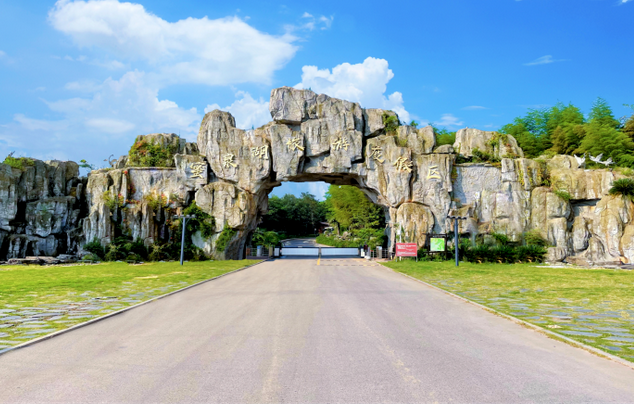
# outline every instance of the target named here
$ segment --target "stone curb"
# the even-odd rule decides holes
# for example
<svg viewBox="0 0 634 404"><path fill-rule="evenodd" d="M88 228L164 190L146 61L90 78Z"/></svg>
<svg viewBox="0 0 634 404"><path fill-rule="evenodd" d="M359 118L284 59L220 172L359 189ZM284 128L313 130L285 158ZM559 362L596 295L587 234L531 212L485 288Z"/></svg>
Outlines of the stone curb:
<svg viewBox="0 0 634 404"><path fill-rule="evenodd" d="M26 347L80 328L84 327L89 325L106 319L128 311L152 302L172 295L200 285L217 279L246 269L263 263L269 260L263 260L261 261L223 274L213 278L207 279L185 287L160 296L155 297L151 299L123 309L101 316L82 323L77 324L69 328L57 331L53 333L7 348L0 350L0 356L11 351Z"/></svg>
<svg viewBox="0 0 634 404"><path fill-rule="evenodd" d="M616 362L634 370L634 363L593 347L567 337L549 330L496 310L441 288L388 267L381 263L377 262L382 267L390 271L411 279L432 288L471 304L521 325L525 326L554 339L559 339L564 341L569 344L581 349L585 350L596 355Z"/></svg>

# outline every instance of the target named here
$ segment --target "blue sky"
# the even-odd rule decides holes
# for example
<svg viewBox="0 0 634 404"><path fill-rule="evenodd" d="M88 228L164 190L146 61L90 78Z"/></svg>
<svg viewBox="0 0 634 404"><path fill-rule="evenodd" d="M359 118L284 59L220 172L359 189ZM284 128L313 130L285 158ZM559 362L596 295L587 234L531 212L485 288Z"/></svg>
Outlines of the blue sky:
<svg viewBox="0 0 634 404"><path fill-rule="evenodd" d="M622 104L634 104L634 0L454 0L403 2L366 1L362 3L323 0L319 2L151 0L138 1L0 0L0 157L14 150L17 155L48 159L86 159L99 167L108 156L126 154L136 135L157 132L174 132L194 141L204 112L218 107L233 113L240 127L260 126L270 119L267 108L270 89L284 85L305 87L337 97L360 102L363 107L390 108L403 118L454 130L467 126L493 131L535 107L571 102L586 112L598 95L608 101L618 118L632 112ZM286 184L272 193L309 191L323 196L324 184Z"/></svg>

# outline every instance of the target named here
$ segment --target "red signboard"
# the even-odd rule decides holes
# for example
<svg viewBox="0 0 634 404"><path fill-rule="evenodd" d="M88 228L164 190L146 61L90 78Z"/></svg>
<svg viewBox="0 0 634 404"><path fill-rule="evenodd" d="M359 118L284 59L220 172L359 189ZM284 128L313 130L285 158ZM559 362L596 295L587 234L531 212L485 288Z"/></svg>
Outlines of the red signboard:
<svg viewBox="0 0 634 404"><path fill-rule="evenodd" d="M415 243L396 243L396 256L399 257L417 257L417 244Z"/></svg>

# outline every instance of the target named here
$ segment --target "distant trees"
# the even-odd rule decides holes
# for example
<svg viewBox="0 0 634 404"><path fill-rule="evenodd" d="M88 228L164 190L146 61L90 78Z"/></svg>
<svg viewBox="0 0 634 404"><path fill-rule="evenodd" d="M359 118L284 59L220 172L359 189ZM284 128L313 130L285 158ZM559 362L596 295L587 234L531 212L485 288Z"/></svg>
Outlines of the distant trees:
<svg viewBox="0 0 634 404"><path fill-rule="evenodd" d="M612 158L619 166L634 167L634 114L622 123L614 117L612 110L605 100L598 98L594 103L587 119L579 109L571 104L566 105L559 103L550 108L532 109L523 117L516 118L513 122L502 127L500 131L515 137L527 157L537 157L543 154L579 154L588 153L594 155L603 154L603 159Z"/></svg>
<svg viewBox="0 0 634 404"><path fill-rule="evenodd" d="M287 194L283 197L273 196L269 198L269 213L263 217L263 221L259 227L270 231L274 231L288 235L302 236L316 233L315 229L319 223L326 220L326 209L324 203L317 200L312 194L306 193L302 193L299 198L291 194Z"/></svg>

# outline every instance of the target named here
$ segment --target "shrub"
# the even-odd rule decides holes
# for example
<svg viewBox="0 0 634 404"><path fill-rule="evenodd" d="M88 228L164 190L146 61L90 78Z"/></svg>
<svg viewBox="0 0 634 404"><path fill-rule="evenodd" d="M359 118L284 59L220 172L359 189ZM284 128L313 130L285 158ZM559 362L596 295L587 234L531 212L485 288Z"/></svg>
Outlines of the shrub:
<svg viewBox="0 0 634 404"><path fill-rule="evenodd" d="M122 195L123 194L119 194L115 196L111 191L107 191L103 193L102 197L104 201L104 204L108 207L110 211L114 211L117 207L121 207L125 204L125 200Z"/></svg>
<svg viewBox="0 0 634 404"><path fill-rule="evenodd" d="M236 229L230 228L226 223L222 232L218 238L216 242L216 250L219 252L224 252L228 244L237 233Z"/></svg>
<svg viewBox="0 0 634 404"><path fill-rule="evenodd" d="M542 262L547 251L543 246L533 245L528 245L526 246L521 246L517 248L516 259L521 262Z"/></svg>
<svg viewBox="0 0 634 404"><path fill-rule="evenodd" d="M461 250L463 250L463 255L469 262L480 263L490 262L491 263L504 263L527 262L542 262L547 251L543 246L534 245L520 246L501 245L493 248L487 245L480 245L472 248L465 245L461 245Z"/></svg>
<svg viewBox="0 0 634 404"><path fill-rule="evenodd" d="M148 194L143 197L143 199L151 210L156 211L161 207L165 208L169 206L170 202L169 198L164 195L159 195L152 193L153 194Z"/></svg>
<svg viewBox="0 0 634 404"><path fill-rule="evenodd" d="M532 230L523 234L525 245L529 246L546 247L550 243L536 230Z"/></svg>
<svg viewBox="0 0 634 404"><path fill-rule="evenodd" d="M473 158L473 162L479 162L496 164L500 163L501 160L497 157L492 154L482 151L477 148L472 149Z"/></svg>
<svg viewBox="0 0 634 404"><path fill-rule="evenodd" d="M194 215L195 217L187 221L187 229L188 233L192 234L199 230L203 238L207 239L212 236L215 230L215 221L214 217L203 211L194 201L191 205L184 209L183 212L186 215Z"/></svg>
<svg viewBox="0 0 634 404"><path fill-rule="evenodd" d="M127 255L126 260L126 261L130 261L139 262L143 261L143 260L140 255L132 253L131 253Z"/></svg>
<svg viewBox="0 0 634 404"><path fill-rule="evenodd" d="M634 201L634 179L628 178L623 178L613 182L612 186L609 191L609 195L621 196L630 200Z"/></svg>
<svg viewBox="0 0 634 404"><path fill-rule="evenodd" d="M510 242L510 240L507 235L506 235L502 233L492 233L491 235L498 245L508 245Z"/></svg>
<svg viewBox="0 0 634 404"><path fill-rule="evenodd" d="M382 121L384 125L386 133L390 133L394 134L399 126L400 123L397 117L393 115L389 115L387 111L383 113L382 117Z"/></svg>
<svg viewBox="0 0 634 404"><path fill-rule="evenodd" d="M571 195L565 190L558 190L560 189L553 191L554 194L565 201L570 201L571 199Z"/></svg>
<svg viewBox="0 0 634 404"><path fill-rule="evenodd" d="M3 163L20 170L23 170L29 166L34 166L35 162L33 159L25 157L13 157L14 152L11 152L5 159Z"/></svg>
<svg viewBox="0 0 634 404"><path fill-rule="evenodd" d="M177 151L172 145L163 146L152 141L151 142L144 139L135 142L131 148L128 155L128 165L136 167L171 167L174 165L173 156Z"/></svg>
<svg viewBox="0 0 634 404"><path fill-rule="evenodd" d="M101 244L99 240L95 238L92 242L86 243L83 247L83 249L97 256L101 259L105 258L106 252L105 247Z"/></svg>
<svg viewBox="0 0 634 404"><path fill-rule="evenodd" d="M109 247L108 251L105 255L104 259L106 260L104 261L118 261L123 259L126 255L118 245L114 244L110 244Z"/></svg>
<svg viewBox="0 0 634 404"><path fill-rule="evenodd" d="M148 260L151 261L160 261L165 260L170 258L170 255L168 253L168 249L165 244L153 244L150 249L152 250L148 256Z"/></svg>
<svg viewBox="0 0 634 404"><path fill-rule="evenodd" d="M328 236L321 234L316 239L317 243L339 248L346 247L354 248L364 244L356 240L342 240L334 236Z"/></svg>
<svg viewBox="0 0 634 404"><path fill-rule="evenodd" d="M102 258L95 254L91 254L88 254L83 257L83 260L95 262L101 261L102 259Z"/></svg>

